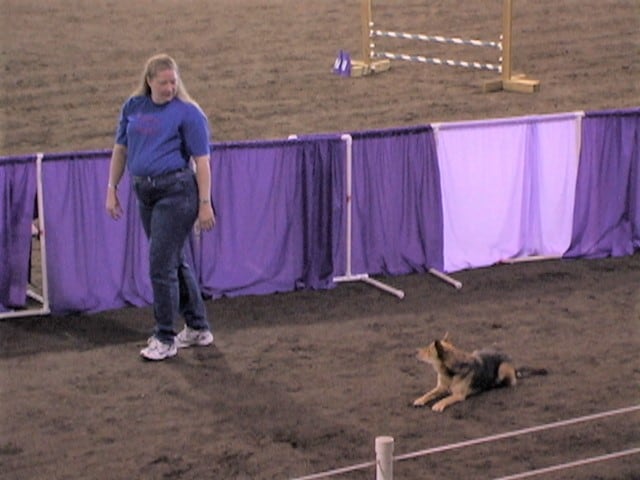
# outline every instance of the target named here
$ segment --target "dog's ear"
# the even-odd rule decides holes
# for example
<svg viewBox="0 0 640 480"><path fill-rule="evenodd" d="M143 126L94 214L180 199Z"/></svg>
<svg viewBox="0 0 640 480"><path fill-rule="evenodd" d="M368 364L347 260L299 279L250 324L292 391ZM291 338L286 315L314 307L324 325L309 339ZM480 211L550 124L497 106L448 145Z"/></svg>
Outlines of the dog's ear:
<svg viewBox="0 0 640 480"><path fill-rule="evenodd" d="M445 350L440 340L436 340L434 343L435 349L437 353L438 358L442 359L444 355Z"/></svg>
<svg viewBox="0 0 640 480"><path fill-rule="evenodd" d="M447 331L442 339L442 341L447 341L451 342L451 338L449 332Z"/></svg>

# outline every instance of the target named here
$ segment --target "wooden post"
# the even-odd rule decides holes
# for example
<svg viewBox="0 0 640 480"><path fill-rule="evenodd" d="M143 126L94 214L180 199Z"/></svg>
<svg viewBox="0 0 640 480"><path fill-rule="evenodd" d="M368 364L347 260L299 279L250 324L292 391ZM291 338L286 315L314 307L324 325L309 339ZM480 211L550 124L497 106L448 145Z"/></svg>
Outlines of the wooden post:
<svg viewBox="0 0 640 480"><path fill-rule="evenodd" d="M389 70L390 66L390 60L384 59L374 60L373 57L371 31L373 25L372 14L372 0L362 0L361 5L361 38L363 59L352 61L351 76L358 77L368 75L372 73Z"/></svg>
<svg viewBox="0 0 640 480"><path fill-rule="evenodd" d="M503 4L502 39L503 50L502 51L502 80L505 81L510 80L512 75L511 67L512 63L512 17L513 9L512 0L504 0Z"/></svg>
<svg viewBox="0 0 640 480"><path fill-rule="evenodd" d="M372 21L371 0L362 0L361 5L362 30L361 33L362 48L363 62L370 67L371 61L371 43L370 32Z"/></svg>
<svg viewBox="0 0 640 480"><path fill-rule="evenodd" d="M487 92L503 90L508 91L513 91L525 93L531 93L539 90L540 84L539 80L529 79L523 74L514 76L512 72L512 60L513 56L512 47L512 29L513 7L513 0L503 0L502 27L503 27L502 40L502 70L501 79L487 82L483 85L483 91Z"/></svg>

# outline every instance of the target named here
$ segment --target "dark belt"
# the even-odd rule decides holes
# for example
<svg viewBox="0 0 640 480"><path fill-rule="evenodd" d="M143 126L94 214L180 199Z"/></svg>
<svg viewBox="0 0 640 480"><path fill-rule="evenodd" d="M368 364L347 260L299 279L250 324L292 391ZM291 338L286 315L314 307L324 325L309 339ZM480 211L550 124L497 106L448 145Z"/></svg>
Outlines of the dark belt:
<svg viewBox="0 0 640 480"><path fill-rule="evenodd" d="M167 179L174 177L179 177L188 172L192 172L193 171L189 168L186 167L181 169L175 170L157 175L151 176L132 176L135 183L140 183L144 182L153 183L153 182Z"/></svg>

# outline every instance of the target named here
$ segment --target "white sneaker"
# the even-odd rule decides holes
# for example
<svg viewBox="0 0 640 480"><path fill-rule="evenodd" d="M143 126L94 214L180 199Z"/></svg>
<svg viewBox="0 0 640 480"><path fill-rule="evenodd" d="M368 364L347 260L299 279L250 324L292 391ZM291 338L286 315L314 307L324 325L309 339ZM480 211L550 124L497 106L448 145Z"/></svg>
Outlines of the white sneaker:
<svg viewBox="0 0 640 480"><path fill-rule="evenodd" d="M146 347L140 351L140 355L146 359L156 361L163 360L167 358L175 356L177 353L177 347L175 342L170 345L162 342L154 336L149 338L147 347Z"/></svg>
<svg viewBox="0 0 640 480"><path fill-rule="evenodd" d="M175 343L178 348L185 348L193 346L207 346L212 344L214 340L213 335L209 329L201 330L196 330L186 326L175 338Z"/></svg>

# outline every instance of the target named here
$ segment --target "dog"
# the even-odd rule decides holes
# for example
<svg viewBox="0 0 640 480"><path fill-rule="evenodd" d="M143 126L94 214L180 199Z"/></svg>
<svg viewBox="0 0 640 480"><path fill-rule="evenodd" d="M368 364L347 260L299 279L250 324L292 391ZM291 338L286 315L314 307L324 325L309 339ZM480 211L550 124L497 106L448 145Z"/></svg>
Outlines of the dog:
<svg viewBox="0 0 640 480"><path fill-rule="evenodd" d="M458 402L464 401L467 397L494 388L506 386L515 386L518 379L533 375L547 375L547 369L524 367L516 369L507 356L494 350L485 349L469 353L455 347L447 334L440 340L436 340L427 346L418 350L417 356L418 360L432 365L437 374L437 384L433 389L416 399L413 403L413 407L421 407L433 400L442 398L431 406L433 411L442 412L448 407Z"/></svg>

